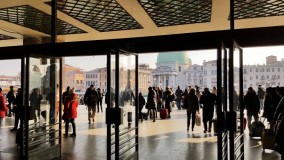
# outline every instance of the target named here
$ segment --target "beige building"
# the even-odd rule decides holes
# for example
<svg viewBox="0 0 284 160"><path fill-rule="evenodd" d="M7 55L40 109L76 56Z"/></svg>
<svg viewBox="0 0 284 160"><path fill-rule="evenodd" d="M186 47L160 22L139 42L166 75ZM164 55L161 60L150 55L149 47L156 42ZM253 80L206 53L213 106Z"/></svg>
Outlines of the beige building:
<svg viewBox="0 0 284 160"><path fill-rule="evenodd" d="M74 87L76 92L84 92L85 90L86 89L84 84L85 80L85 72L81 69L77 67L72 66L65 64L64 68L65 72L65 84L64 91L67 86Z"/></svg>

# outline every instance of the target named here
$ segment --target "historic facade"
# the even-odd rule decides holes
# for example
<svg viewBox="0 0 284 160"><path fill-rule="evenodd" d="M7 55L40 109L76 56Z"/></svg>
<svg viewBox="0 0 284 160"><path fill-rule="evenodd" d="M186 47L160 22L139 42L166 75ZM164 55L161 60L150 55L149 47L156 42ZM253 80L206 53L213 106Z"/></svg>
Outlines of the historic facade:
<svg viewBox="0 0 284 160"><path fill-rule="evenodd" d="M188 68L189 68L191 64L191 60L188 57L187 53L185 52L166 52L162 53L159 53L157 58L156 69L153 70L152 75L152 82L153 86L158 86L164 89L168 86L169 87L171 87L174 91L179 85L181 89L185 89L187 85L186 76L186 72Z"/></svg>
<svg viewBox="0 0 284 160"><path fill-rule="evenodd" d="M245 91L248 87L252 87L257 90L257 86L260 85L265 88L270 87L280 86L284 86L284 59L280 60L282 61L277 61L277 57L272 55L267 57L266 58L266 64L260 65L244 65L244 81L243 81Z"/></svg>

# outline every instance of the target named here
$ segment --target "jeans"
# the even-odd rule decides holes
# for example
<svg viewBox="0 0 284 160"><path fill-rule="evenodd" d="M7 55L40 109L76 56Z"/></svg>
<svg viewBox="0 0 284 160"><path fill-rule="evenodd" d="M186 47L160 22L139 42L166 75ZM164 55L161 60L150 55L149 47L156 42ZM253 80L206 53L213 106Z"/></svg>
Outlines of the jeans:
<svg viewBox="0 0 284 160"><path fill-rule="evenodd" d="M177 107L180 111L181 108L181 99L177 99L176 101Z"/></svg>
<svg viewBox="0 0 284 160"><path fill-rule="evenodd" d="M188 130L190 126L190 122L191 116L192 114L192 130L193 130L195 125L196 111L192 112L188 112L187 110L187 128Z"/></svg>

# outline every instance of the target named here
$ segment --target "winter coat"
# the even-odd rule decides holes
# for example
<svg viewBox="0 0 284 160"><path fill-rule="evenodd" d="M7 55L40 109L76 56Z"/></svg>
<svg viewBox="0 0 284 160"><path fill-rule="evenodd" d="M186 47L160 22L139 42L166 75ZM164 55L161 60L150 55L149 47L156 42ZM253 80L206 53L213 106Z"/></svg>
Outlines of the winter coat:
<svg viewBox="0 0 284 160"><path fill-rule="evenodd" d="M67 99L65 102L64 106L64 110L65 118L71 119L76 118L77 118L77 109L78 105L77 96L75 93L69 94L69 97L65 98Z"/></svg>
<svg viewBox="0 0 284 160"><path fill-rule="evenodd" d="M260 104L259 99L255 92L248 92L244 97L244 105L246 110L247 108L247 112L251 113L252 114L258 113L260 109Z"/></svg>
<svg viewBox="0 0 284 160"><path fill-rule="evenodd" d="M147 100L147 104L146 108L149 109L155 109L156 107L156 92L154 90L150 90L148 94Z"/></svg>
<svg viewBox="0 0 284 160"><path fill-rule="evenodd" d="M6 106L6 102L5 98L1 92L0 95L0 118L4 118L6 114L7 110L8 112L8 107Z"/></svg>
<svg viewBox="0 0 284 160"><path fill-rule="evenodd" d="M213 119L214 111L214 107L217 97L215 94L211 93L207 93L202 95L201 94L200 100L200 104L203 104L203 121L209 121Z"/></svg>
<svg viewBox="0 0 284 160"><path fill-rule="evenodd" d="M198 99L198 97L194 94L187 94L184 99L184 108L186 108L188 112L195 112L199 110Z"/></svg>
<svg viewBox="0 0 284 160"><path fill-rule="evenodd" d="M145 103L145 99L141 94L139 97L139 109L142 110L144 105L145 105L146 101Z"/></svg>

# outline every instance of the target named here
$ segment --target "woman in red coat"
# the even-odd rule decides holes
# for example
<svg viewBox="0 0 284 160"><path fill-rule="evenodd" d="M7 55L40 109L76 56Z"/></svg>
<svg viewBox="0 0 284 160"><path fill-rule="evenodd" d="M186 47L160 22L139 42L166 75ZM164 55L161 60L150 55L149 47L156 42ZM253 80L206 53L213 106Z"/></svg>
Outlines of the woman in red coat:
<svg viewBox="0 0 284 160"><path fill-rule="evenodd" d="M6 105L6 101L4 95L2 93L2 88L0 88L0 127L1 129L3 118L4 120L5 115L8 110L7 106Z"/></svg>
<svg viewBox="0 0 284 160"><path fill-rule="evenodd" d="M68 132L69 124L70 122L72 125L72 127L73 133L69 135L72 137L76 137L76 129L75 118L77 118L77 109L78 105L77 96L74 92L74 88L73 88L71 89L70 89L68 97L66 97L66 100L64 105L64 109L65 123L66 121L65 128L65 132L64 136L66 137L68 136Z"/></svg>

